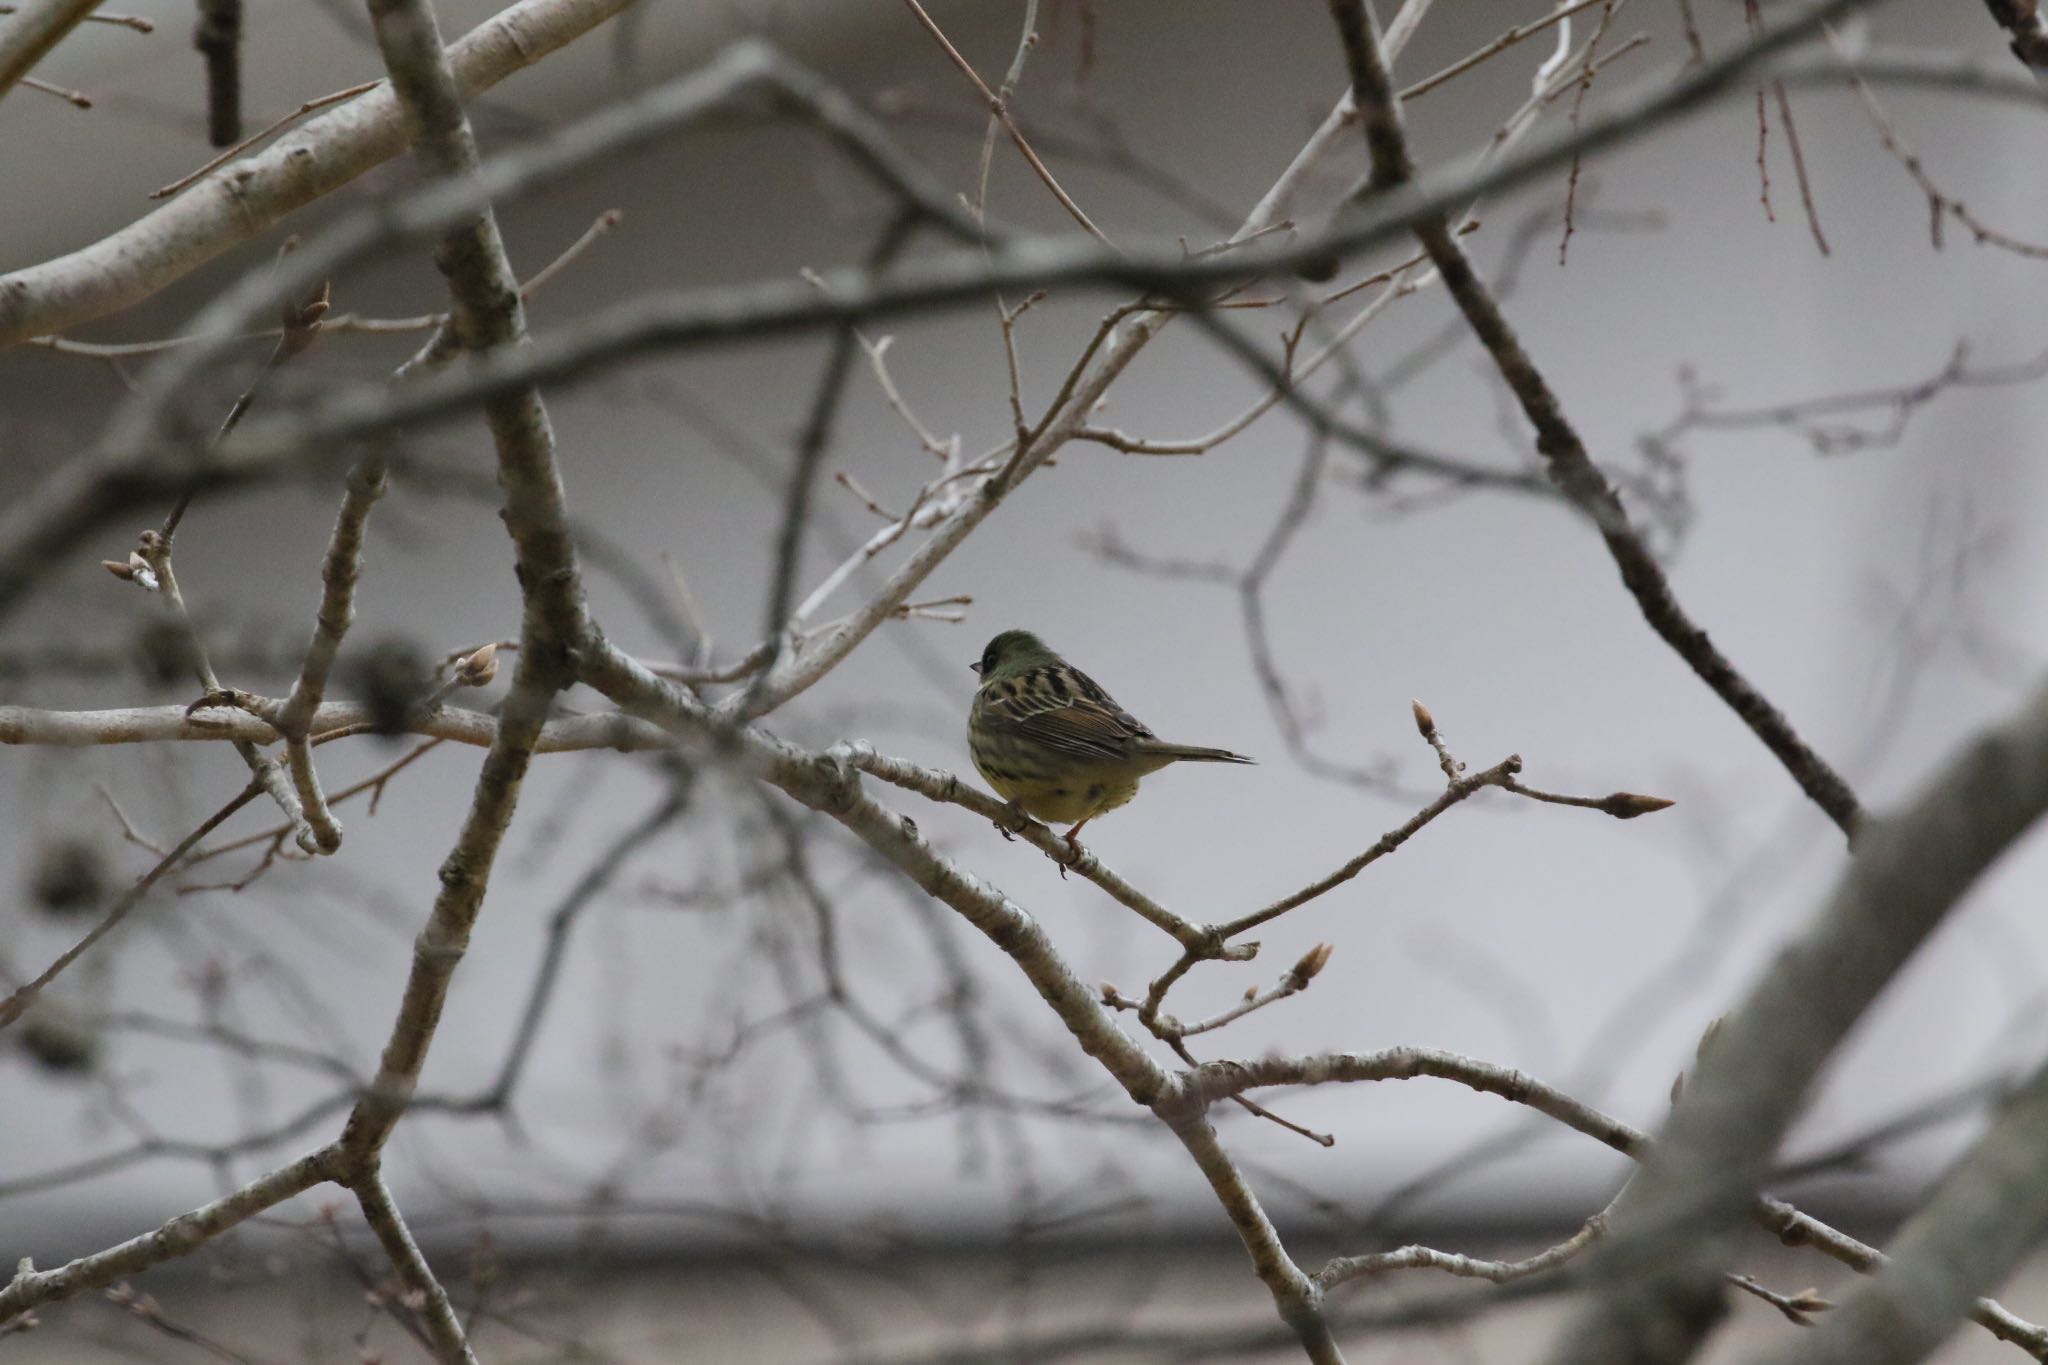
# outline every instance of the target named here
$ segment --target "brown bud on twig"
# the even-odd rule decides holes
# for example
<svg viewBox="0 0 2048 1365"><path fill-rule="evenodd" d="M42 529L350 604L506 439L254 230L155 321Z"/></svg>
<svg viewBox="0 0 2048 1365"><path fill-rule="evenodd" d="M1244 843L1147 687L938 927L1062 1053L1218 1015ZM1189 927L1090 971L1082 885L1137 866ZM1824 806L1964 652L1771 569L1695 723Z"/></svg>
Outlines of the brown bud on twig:
<svg viewBox="0 0 2048 1365"><path fill-rule="evenodd" d="M1436 733L1435 723L1429 710L1418 700L1412 700L1411 704L1415 722L1420 733L1427 740L1434 740Z"/></svg>
<svg viewBox="0 0 2048 1365"><path fill-rule="evenodd" d="M487 685L495 679L498 671L497 655L499 646L493 641L479 648L465 658L458 668L458 679L464 686L479 687Z"/></svg>
<svg viewBox="0 0 2048 1365"><path fill-rule="evenodd" d="M1809 1287L1790 1297L1789 1302L1794 1309L1801 1312L1816 1312L1830 1310L1835 1304L1821 1295L1817 1288Z"/></svg>
<svg viewBox="0 0 2048 1365"><path fill-rule="evenodd" d="M101 560L102 567L115 577L127 581L134 581L134 568L132 564L126 561Z"/></svg>
<svg viewBox="0 0 2048 1365"><path fill-rule="evenodd" d="M331 308L331 284L323 282L302 300L289 301L284 305L281 321L283 330L280 345L283 356L294 356L306 349L318 336L321 321Z"/></svg>
<svg viewBox="0 0 2048 1365"><path fill-rule="evenodd" d="M1291 975L1304 986L1318 975L1328 963L1334 951L1333 944L1325 942L1317 944L1302 956L1292 969Z"/></svg>
<svg viewBox="0 0 2048 1365"><path fill-rule="evenodd" d="M1667 809L1675 804L1674 800L1630 792L1616 792L1602 799L1596 808L1616 818L1625 820Z"/></svg>

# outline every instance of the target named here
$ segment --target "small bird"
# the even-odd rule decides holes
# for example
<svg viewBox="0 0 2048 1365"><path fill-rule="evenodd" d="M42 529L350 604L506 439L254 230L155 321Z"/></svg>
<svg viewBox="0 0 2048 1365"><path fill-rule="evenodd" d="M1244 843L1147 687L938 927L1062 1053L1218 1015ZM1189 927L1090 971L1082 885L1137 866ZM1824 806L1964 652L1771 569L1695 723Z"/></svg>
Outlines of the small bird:
<svg viewBox="0 0 2048 1365"><path fill-rule="evenodd" d="M1251 763L1255 760L1224 749L1166 743L1122 708L1104 689L1026 630L1008 630L994 636L971 669L982 677L968 717L968 737L973 763L987 782L1018 812L1049 822L1073 822L1064 839L1078 857L1078 832L1088 821L1133 799L1141 778L1175 761Z"/></svg>

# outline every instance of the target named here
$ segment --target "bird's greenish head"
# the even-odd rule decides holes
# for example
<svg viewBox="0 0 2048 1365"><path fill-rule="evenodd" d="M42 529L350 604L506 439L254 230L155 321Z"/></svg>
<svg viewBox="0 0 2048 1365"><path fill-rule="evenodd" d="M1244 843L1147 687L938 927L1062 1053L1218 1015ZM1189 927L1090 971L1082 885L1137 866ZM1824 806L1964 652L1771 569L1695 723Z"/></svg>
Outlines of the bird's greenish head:
<svg viewBox="0 0 2048 1365"><path fill-rule="evenodd" d="M1060 662L1060 658L1033 633L1023 630L1008 630L997 635L987 644L979 661L969 666L980 675L984 683L1012 678L1039 667Z"/></svg>

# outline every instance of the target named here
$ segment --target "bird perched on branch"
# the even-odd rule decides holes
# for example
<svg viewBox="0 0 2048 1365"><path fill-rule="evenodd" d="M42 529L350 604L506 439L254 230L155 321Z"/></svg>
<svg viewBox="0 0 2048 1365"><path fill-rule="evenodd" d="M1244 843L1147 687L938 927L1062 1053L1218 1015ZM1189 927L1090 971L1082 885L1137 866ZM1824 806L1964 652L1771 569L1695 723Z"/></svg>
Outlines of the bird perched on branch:
<svg viewBox="0 0 2048 1365"><path fill-rule="evenodd" d="M1026 630L1007 630L993 637L972 669L982 677L967 720L972 761L985 780L1018 812L1052 823L1073 823L1064 836L1076 857L1082 852L1076 836L1088 821L1133 799L1141 778L1175 761L1250 763L1254 760L1224 749L1167 743L1119 706L1107 692Z"/></svg>

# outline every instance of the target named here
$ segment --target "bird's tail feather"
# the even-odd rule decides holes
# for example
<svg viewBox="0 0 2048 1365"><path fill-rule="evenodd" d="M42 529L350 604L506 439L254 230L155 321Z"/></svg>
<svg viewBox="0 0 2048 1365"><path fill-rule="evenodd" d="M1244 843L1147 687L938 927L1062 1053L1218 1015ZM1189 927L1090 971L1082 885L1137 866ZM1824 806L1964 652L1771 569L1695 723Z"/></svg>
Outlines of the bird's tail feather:
<svg viewBox="0 0 2048 1365"><path fill-rule="evenodd" d="M1172 761L1197 761L1254 764L1257 760L1220 748L1175 744L1158 741L1150 741L1144 746L1147 752Z"/></svg>

